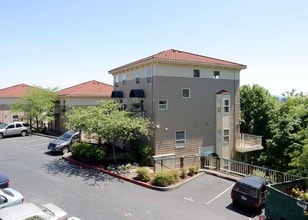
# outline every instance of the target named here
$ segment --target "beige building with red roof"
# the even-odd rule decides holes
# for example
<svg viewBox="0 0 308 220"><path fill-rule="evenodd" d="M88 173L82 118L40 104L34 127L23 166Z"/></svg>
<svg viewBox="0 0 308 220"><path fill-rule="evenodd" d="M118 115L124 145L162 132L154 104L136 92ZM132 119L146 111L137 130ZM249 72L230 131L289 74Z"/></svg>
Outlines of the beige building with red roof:
<svg viewBox="0 0 308 220"><path fill-rule="evenodd" d="M248 148L248 145L243 145L244 141L240 132L240 71L246 68L246 65L182 51L170 49L108 71L114 78L114 90L111 97L120 101L127 109L135 111L136 115L151 118L155 125L155 133L150 142L156 159L161 158L189 157L193 155L203 155L211 152L216 153L222 158L244 160L247 152L263 149L259 142ZM179 167L178 160L170 160L170 166Z"/></svg>
<svg viewBox="0 0 308 220"><path fill-rule="evenodd" d="M0 123L5 123L15 121L26 121L28 120L26 116L22 112L16 113L10 112L9 106L20 98L26 95L27 91L31 88L33 88L34 87L24 84L18 84L13 86L1 89L0 90Z"/></svg>
<svg viewBox="0 0 308 220"><path fill-rule="evenodd" d="M73 86L60 90L57 92L59 100L56 104L55 109L55 121L49 124L48 128L58 133L63 133L67 130L64 126L64 123L68 120L65 116L66 111L72 106L90 106L97 105L99 101L104 100L110 99L111 94L113 90L113 86L108 84L93 80L86 82Z"/></svg>

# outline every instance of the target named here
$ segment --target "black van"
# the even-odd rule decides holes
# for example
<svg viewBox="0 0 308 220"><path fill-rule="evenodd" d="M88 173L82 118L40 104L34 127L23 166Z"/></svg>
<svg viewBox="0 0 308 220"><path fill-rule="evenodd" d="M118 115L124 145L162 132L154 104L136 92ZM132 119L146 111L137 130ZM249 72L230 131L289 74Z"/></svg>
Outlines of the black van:
<svg viewBox="0 0 308 220"><path fill-rule="evenodd" d="M237 182L235 184L232 189L231 194L232 201L234 205L240 204L254 208L260 209L264 206L265 202L266 192L266 186L267 182L264 178L257 176L251 175L249 175L244 177Z"/></svg>

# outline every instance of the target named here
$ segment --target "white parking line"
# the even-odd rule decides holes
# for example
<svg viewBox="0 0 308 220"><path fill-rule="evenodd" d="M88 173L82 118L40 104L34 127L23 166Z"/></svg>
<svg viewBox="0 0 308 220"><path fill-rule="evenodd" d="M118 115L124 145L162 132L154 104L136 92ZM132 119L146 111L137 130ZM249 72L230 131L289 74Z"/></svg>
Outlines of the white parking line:
<svg viewBox="0 0 308 220"><path fill-rule="evenodd" d="M233 187L234 184L232 185L222 192L212 199L205 204L207 205L209 204L218 198Z"/></svg>
<svg viewBox="0 0 308 220"><path fill-rule="evenodd" d="M183 198L189 201L193 202L193 201L192 197L185 197Z"/></svg>

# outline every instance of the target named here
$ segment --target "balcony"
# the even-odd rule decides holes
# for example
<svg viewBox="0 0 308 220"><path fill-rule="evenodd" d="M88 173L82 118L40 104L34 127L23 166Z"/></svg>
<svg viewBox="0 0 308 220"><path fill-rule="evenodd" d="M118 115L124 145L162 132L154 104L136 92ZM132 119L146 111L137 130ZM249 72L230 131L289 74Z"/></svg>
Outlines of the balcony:
<svg viewBox="0 0 308 220"><path fill-rule="evenodd" d="M252 151L263 150L262 141L262 136L260 136L249 134L242 133L240 139L236 139L236 151L242 153L250 152Z"/></svg>

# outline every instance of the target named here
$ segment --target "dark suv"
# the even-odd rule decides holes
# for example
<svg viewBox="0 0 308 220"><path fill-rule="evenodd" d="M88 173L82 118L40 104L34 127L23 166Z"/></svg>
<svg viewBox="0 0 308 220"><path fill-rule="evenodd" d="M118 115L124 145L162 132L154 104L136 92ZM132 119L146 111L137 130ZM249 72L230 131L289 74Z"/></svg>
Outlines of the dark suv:
<svg viewBox="0 0 308 220"><path fill-rule="evenodd" d="M63 154L69 153L71 145L76 142L79 142L79 131L76 131L72 130L63 134L57 139L50 142L47 147L50 151L55 152L63 152Z"/></svg>
<svg viewBox="0 0 308 220"><path fill-rule="evenodd" d="M4 123L0 124L0 139L7 136L11 136L20 135L24 136L28 135L31 131L30 129L30 125L26 122L12 122L10 123Z"/></svg>
<svg viewBox="0 0 308 220"><path fill-rule="evenodd" d="M264 206L265 202L266 192L266 186L267 182L264 178L257 176L251 175L249 175L244 177L237 182L235 184L232 189L231 193L231 197L234 205L240 204L254 208L260 209Z"/></svg>

